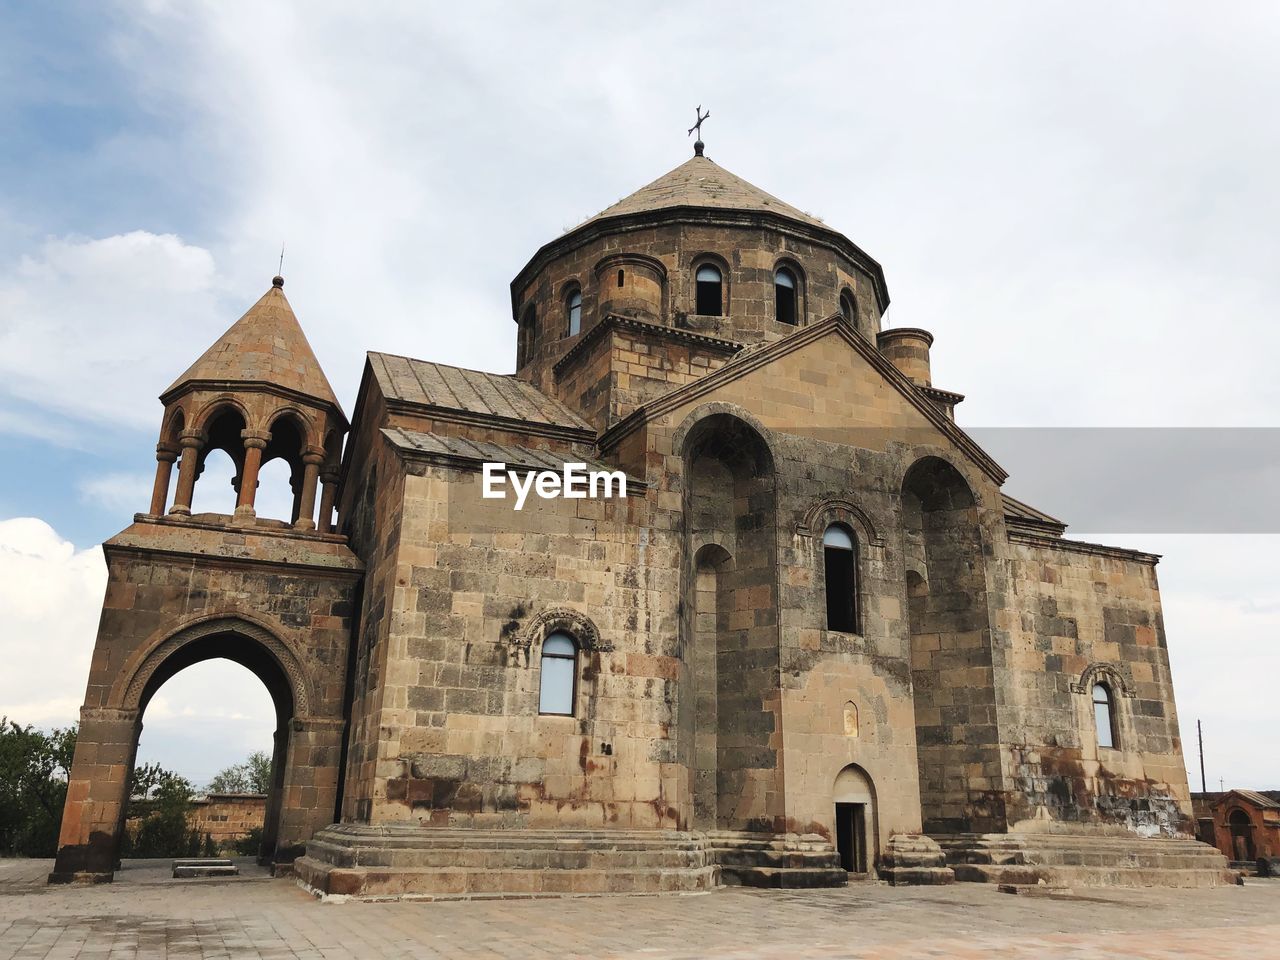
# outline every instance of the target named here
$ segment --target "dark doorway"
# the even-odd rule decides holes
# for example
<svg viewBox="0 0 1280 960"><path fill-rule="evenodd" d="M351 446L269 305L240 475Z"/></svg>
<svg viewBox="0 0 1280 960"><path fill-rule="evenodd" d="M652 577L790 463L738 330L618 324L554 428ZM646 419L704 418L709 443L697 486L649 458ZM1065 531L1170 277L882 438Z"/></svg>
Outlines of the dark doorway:
<svg viewBox="0 0 1280 960"><path fill-rule="evenodd" d="M1252 836L1252 826L1248 814L1238 808L1229 815L1229 826L1232 842L1233 858L1238 861L1251 861L1255 859L1255 851Z"/></svg>
<svg viewBox="0 0 1280 960"><path fill-rule="evenodd" d="M867 873L865 818L866 805L862 803L850 803L838 802L836 806L836 846L843 868L852 873Z"/></svg>

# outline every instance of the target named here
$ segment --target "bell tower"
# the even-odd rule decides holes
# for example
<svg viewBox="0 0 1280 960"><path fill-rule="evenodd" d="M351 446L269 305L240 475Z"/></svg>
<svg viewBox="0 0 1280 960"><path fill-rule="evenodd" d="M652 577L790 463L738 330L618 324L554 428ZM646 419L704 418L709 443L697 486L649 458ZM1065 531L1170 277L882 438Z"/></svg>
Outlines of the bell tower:
<svg viewBox="0 0 1280 960"><path fill-rule="evenodd" d="M349 707L346 677L363 566L331 522L346 419L283 292L283 278L276 276L267 292L161 395L164 410L151 503L127 528L102 544L109 577L85 693L52 882L104 882L113 878L130 800L130 782L148 703L169 678L195 663L218 658L240 663L263 683L275 706L276 726L259 861L283 868L301 853L310 835L336 818L342 786L343 742ZM225 513L192 513L193 495L209 454L224 450L234 465L235 500ZM278 458L289 465L293 498L289 520L260 518L255 504L260 468ZM317 491L324 484L316 522Z"/></svg>
<svg viewBox="0 0 1280 960"><path fill-rule="evenodd" d="M280 458L290 466L293 506L289 523L298 530L330 531L342 439L349 424L283 292L283 278L277 275L268 291L160 396L165 407L149 516L190 517L194 490L210 452L224 450L235 465L234 487L237 495L232 522L243 525L256 522L255 500L261 466ZM170 502L169 495L174 462L179 463L176 490ZM320 519L316 521L317 488L321 482Z"/></svg>

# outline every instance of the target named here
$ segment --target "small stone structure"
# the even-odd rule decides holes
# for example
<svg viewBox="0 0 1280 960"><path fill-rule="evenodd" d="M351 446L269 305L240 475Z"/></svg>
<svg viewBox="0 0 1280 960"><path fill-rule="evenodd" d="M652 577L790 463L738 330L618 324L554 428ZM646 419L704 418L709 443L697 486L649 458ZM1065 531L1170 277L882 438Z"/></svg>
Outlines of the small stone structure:
<svg viewBox="0 0 1280 960"><path fill-rule="evenodd" d="M267 798L266 794L238 793L212 793L196 799L188 816L189 825L203 837L209 835L219 850L228 851L238 842L250 836L255 829L262 829L265 821Z"/></svg>
<svg viewBox="0 0 1280 960"><path fill-rule="evenodd" d="M510 285L517 371L504 376L382 353L368 354L350 429L277 282L166 394L151 509L104 546L111 575L85 703L54 880L110 878L126 776L147 698L174 672L207 656L230 656L257 672L275 696L280 721L262 856L322 895L361 897L695 890L726 881L780 887L836 883L865 872L903 883L1064 875L1084 882L1217 883L1231 879L1220 854L1195 842L1153 554L1066 539L1064 523L1003 493L1006 472L954 422L962 395L933 386L928 331L881 326L890 299L881 266L845 236L730 173L699 152L684 164L538 250ZM493 461L521 473L578 463L626 476L627 496L513 500L483 497L482 466ZM234 512L191 516L191 492L210 449L229 451L236 465ZM294 472L295 510L290 524L257 519L253 502L261 464L281 457Z"/></svg>
<svg viewBox="0 0 1280 960"><path fill-rule="evenodd" d="M1192 794L1194 809L1199 826L1200 839L1213 845L1233 862L1253 864L1264 859L1269 861L1280 858L1280 791L1260 791L1233 789L1225 792ZM1269 872L1273 869L1269 863L1265 869Z"/></svg>

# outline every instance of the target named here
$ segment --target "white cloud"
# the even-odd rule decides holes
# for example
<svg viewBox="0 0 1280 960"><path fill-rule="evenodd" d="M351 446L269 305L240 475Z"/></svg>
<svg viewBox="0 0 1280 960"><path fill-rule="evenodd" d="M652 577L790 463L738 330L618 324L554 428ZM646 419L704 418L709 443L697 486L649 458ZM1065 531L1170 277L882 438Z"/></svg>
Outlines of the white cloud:
<svg viewBox="0 0 1280 960"><path fill-rule="evenodd" d="M47 524L31 517L0 521L0 661L6 665L0 673L0 712L19 722L48 726L76 723L83 697L106 581L106 570L100 546L78 551Z"/></svg>
<svg viewBox="0 0 1280 960"><path fill-rule="evenodd" d="M144 511L149 507L154 474L114 472L100 475L92 475L82 479L79 485L81 499L103 509L127 515Z"/></svg>
<svg viewBox="0 0 1280 960"><path fill-rule="evenodd" d="M136 231L98 239L62 238L47 240L39 249L0 270L0 394L84 421L158 428L161 411L155 398L234 318L223 323L214 298L215 269L212 254L175 236Z"/></svg>
<svg viewBox="0 0 1280 960"><path fill-rule="evenodd" d="M78 550L43 521L32 517L0 521L0 663L0 713L19 723L48 728L77 722L86 684L107 578L101 547ZM262 684L240 665L218 659L183 670L160 688L144 715L144 732L140 742L139 762L157 761L203 785L214 773L259 749L270 752L275 719L270 697Z"/></svg>

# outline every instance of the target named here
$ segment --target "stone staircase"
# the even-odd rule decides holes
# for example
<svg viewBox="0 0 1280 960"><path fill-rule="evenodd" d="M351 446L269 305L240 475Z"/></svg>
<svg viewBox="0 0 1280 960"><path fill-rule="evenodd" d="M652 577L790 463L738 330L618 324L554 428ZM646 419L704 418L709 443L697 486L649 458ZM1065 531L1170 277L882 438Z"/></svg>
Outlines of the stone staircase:
<svg viewBox="0 0 1280 960"><path fill-rule="evenodd" d="M803 888L845 886L849 875L841 866L839 857L829 842L817 835L775 834L728 831L709 831L704 834L708 858L719 867L721 880L723 884L771 888Z"/></svg>
<svg viewBox="0 0 1280 960"><path fill-rule="evenodd" d="M304 888L323 898L409 898L430 899L700 892L718 886L720 868L709 858L701 835L671 831L507 830L425 828L414 825L383 825L336 824L319 831L307 845L307 854L293 863L295 876Z"/></svg>
<svg viewBox="0 0 1280 960"><path fill-rule="evenodd" d="M960 834L934 836L957 880L1011 885L1088 886L1201 888L1234 884L1237 876L1219 850L1198 841L1156 838L1086 836L1067 834Z"/></svg>
<svg viewBox="0 0 1280 960"><path fill-rule="evenodd" d="M956 881L957 875L947 862L946 856L938 843L928 836L917 834L896 834L890 838L883 855L879 875L894 885L932 885L949 884Z"/></svg>

